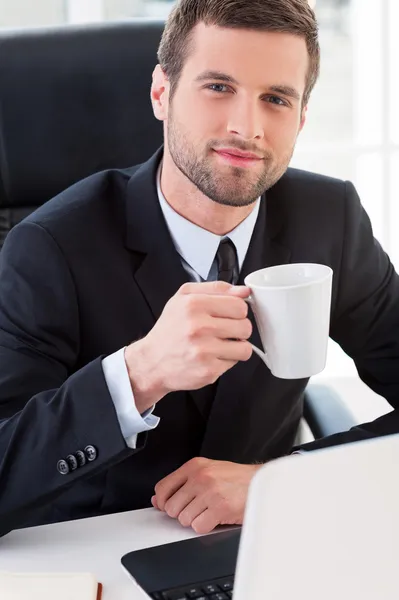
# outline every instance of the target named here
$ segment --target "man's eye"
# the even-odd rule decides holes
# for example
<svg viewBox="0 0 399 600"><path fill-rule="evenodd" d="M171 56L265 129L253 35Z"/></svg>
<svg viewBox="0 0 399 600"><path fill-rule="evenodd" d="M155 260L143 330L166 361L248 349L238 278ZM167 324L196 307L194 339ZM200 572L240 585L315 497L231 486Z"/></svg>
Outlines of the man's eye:
<svg viewBox="0 0 399 600"><path fill-rule="evenodd" d="M218 93L222 93L228 90L227 86L223 84L210 84L208 87L208 89Z"/></svg>
<svg viewBox="0 0 399 600"><path fill-rule="evenodd" d="M270 103L275 104L279 106L287 106L287 103L279 97L275 96L269 96L264 99Z"/></svg>

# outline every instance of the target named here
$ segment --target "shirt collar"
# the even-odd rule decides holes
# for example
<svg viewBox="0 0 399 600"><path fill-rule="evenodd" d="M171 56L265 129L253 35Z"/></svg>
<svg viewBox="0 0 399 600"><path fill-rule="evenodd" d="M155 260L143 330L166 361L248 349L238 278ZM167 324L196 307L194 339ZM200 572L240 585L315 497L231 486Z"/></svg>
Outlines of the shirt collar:
<svg viewBox="0 0 399 600"><path fill-rule="evenodd" d="M216 235L196 225L177 213L168 203L161 189L161 174L162 160L157 173L157 190L159 202L167 225L176 249L179 254L202 279L207 280L221 240L227 237L234 243L237 252L239 271L241 270L247 252L258 215L260 204L260 197L256 202L253 209L246 219L230 232L223 236Z"/></svg>

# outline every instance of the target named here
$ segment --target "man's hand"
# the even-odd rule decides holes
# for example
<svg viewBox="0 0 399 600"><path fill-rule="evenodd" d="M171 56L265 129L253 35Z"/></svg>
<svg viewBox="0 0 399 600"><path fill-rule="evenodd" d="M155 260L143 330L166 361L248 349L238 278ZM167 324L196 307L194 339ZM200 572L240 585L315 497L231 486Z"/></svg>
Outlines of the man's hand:
<svg viewBox="0 0 399 600"><path fill-rule="evenodd" d="M249 485L252 478L261 465L245 465L229 462L211 460L204 458L195 458L186 463L181 467L158 483L155 488L155 495L152 499L153 506L166 513L173 518L177 518L182 525L186 527L191 526L195 532L203 534L211 532L217 525L242 524Z"/></svg>
<svg viewBox="0 0 399 600"><path fill-rule="evenodd" d="M183 285L175 295L168 301L160 318L145 338L129 346L125 351L125 359L135 398L137 409L142 413L170 392L180 390L195 390L215 382L222 374L231 368L239 361L247 361L252 355L252 345L247 341L252 332L252 325L247 317L248 307L244 299L249 296L250 290L243 286L232 286L224 282L190 283Z"/></svg>

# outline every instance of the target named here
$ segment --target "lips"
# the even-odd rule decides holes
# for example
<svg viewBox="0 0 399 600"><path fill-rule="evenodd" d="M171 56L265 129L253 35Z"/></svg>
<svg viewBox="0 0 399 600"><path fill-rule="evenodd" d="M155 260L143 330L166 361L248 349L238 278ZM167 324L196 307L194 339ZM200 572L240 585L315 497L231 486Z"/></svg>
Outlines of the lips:
<svg viewBox="0 0 399 600"><path fill-rule="evenodd" d="M255 167L262 159L258 155L248 152L242 152L244 151L228 148L223 148L221 149L214 150L217 155L222 162L232 167L236 167L242 169L250 169Z"/></svg>
<svg viewBox="0 0 399 600"><path fill-rule="evenodd" d="M259 155L249 152L242 151L237 149L229 148L220 148L215 150L217 153L229 157L253 161L262 160L262 159Z"/></svg>

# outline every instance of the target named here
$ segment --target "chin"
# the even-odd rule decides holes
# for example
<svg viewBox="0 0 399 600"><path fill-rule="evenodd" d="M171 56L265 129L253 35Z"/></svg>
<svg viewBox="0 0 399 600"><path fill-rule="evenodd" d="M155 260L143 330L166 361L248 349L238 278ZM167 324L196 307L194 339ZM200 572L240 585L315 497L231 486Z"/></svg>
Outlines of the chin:
<svg viewBox="0 0 399 600"><path fill-rule="evenodd" d="M210 198L212 200L216 203L220 205L232 207L241 208L251 205L255 203L259 196L255 197L257 198L245 199L243 202L243 196L237 196L236 189L235 193L230 195L226 195Z"/></svg>

